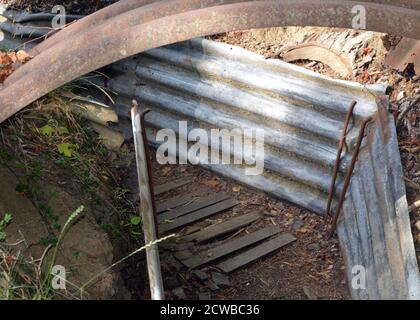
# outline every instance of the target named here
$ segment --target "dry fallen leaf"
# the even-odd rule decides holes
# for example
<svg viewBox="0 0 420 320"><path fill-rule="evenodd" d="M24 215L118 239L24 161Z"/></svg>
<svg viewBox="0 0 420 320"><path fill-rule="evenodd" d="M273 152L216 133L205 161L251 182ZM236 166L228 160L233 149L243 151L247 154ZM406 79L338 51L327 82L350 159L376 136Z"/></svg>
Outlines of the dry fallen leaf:
<svg viewBox="0 0 420 320"><path fill-rule="evenodd" d="M232 188L232 191L237 193L241 191L241 188L238 186L236 186Z"/></svg>
<svg viewBox="0 0 420 320"><path fill-rule="evenodd" d="M22 50L21 50L16 53L17 61L18 61L22 63L26 63L27 62L31 59L32 59L32 55L31 57L29 54Z"/></svg>
<svg viewBox="0 0 420 320"><path fill-rule="evenodd" d="M0 83L3 83L8 76L19 66L17 65L23 64L29 61L32 57L24 51L22 50L21 50L17 52L18 53L14 52L4 53L0 54Z"/></svg>
<svg viewBox="0 0 420 320"><path fill-rule="evenodd" d="M165 166L162 170L163 175L165 176L169 176L172 172L172 168L168 166L166 168Z"/></svg>
<svg viewBox="0 0 420 320"><path fill-rule="evenodd" d="M0 64L2 67L10 64L14 62L13 61L9 55L10 54L6 54L2 53L4 54L0 54Z"/></svg>
<svg viewBox="0 0 420 320"><path fill-rule="evenodd" d="M219 185L220 181L217 179L210 179L212 180L207 180L203 182L203 184L211 188L213 188Z"/></svg>
<svg viewBox="0 0 420 320"><path fill-rule="evenodd" d="M3 83L6 78L13 72L13 68L12 65L8 65L0 68L0 83Z"/></svg>

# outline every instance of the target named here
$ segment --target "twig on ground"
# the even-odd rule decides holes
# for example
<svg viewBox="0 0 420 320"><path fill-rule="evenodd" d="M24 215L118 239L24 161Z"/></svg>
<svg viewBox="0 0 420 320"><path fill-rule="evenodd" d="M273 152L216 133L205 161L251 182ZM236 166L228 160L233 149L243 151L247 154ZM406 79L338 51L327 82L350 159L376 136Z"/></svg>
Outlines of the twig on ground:
<svg viewBox="0 0 420 320"><path fill-rule="evenodd" d="M414 190L420 190L420 185L413 181L405 177L403 178L406 183L406 186Z"/></svg>
<svg viewBox="0 0 420 320"><path fill-rule="evenodd" d="M415 202L410 206L409 205L409 209L408 209L410 213L419 208L420 208L420 200L419 200Z"/></svg>

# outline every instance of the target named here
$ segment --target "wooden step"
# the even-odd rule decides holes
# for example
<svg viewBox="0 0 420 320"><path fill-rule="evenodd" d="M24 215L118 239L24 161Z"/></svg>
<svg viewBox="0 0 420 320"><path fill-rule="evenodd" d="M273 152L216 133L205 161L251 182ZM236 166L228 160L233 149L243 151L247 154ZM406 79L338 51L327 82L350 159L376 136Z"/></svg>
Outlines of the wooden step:
<svg viewBox="0 0 420 320"><path fill-rule="evenodd" d="M192 269L203 265L224 257L237 251L259 242L272 236L278 234L282 230L277 226L271 226L264 228L236 239L231 240L214 248L204 251L197 255L193 255L189 250L189 254L186 254L185 249L182 258L175 253L175 257L183 264L188 268Z"/></svg>
<svg viewBox="0 0 420 320"><path fill-rule="evenodd" d="M178 207L189 203L193 201L194 201L197 196L192 195L188 195L179 197L181 196L174 197L170 199L159 202L156 205L156 209L158 214Z"/></svg>
<svg viewBox="0 0 420 320"><path fill-rule="evenodd" d="M172 220L187 214L220 202L229 198L229 196L224 193L218 193L216 195L198 200L192 203L177 209L163 213L158 216L158 222L161 223L167 220Z"/></svg>
<svg viewBox="0 0 420 320"><path fill-rule="evenodd" d="M180 217L171 222L167 222L159 224L159 229L162 234L181 228L199 221L231 208L238 204L237 200L232 199L228 199L223 201L188 214Z"/></svg>
<svg viewBox="0 0 420 320"><path fill-rule="evenodd" d="M257 212L253 212L243 215L242 215L206 228L200 231L184 237L181 239L184 241L194 241L198 243L204 242L218 237L234 231L248 225L257 220L262 216Z"/></svg>
<svg viewBox="0 0 420 320"><path fill-rule="evenodd" d="M188 178L183 178L169 182L169 183L161 185L154 187L154 195L156 196L167 192L178 188L183 186L193 181L194 180L190 177L186 177Z"/></svg>
<svg viewBox="0 0 420 320"><path fill-rule="evenodd" d="M282 247L295 241L296 239L293 235L286 233L278 236L273 239L264 242L259 245L248 250L217 265L217 268L221 269L223 272L228 273L234 271L255 261L281 248Z"/></svg>

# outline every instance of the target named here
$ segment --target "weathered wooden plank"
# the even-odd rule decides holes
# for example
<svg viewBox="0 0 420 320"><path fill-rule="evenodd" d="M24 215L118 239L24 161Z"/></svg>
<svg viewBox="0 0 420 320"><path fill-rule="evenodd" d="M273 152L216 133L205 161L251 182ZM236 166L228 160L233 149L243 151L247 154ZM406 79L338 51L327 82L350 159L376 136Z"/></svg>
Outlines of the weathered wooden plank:
<svg viewBox="0 0 420 320"><path fill-rule="evenodd" d="M189 225L206 218L233 207L239 203L233 199L228 199L223 201L207 207L196 211L178 218L172 222L169 222L160 224L159 229L161 232L163 234L169 231L175 230L185 226Z"/></svg>
<svg viewBox="0 0 420 320"><path fill-rule="evenodd" d="M154 192L155 196L165 193L172 190L183 186L193 181L193 179L189 177L185 178L183 178L169 182L169 183L157 186L154 188Z"/></svg>
<svg viewBox="0 0 420 320"><path fill-rule="evenodd" d="M179 260L185 260L191 257L192 256L192 252L190 250L186 249L187 250L184 250L176 252L174 256Z"/></svg>
<svg viewBox="0 0 420 320"><path fill-rule="evenodd" d="M159 247L169 251L176 252L187 250L194 249L195 247L194 243L182 242L183 243L171 242L163 242L159 244Z"/></svg>
<svg viewBox="0 0 420 320"><path fill-rule="evenodd" d="M265 242L242 253L221 263L217 265L217 267L227 273L231 272L251 263L263 257L296 240L296 238L290 234L286 233L280 235L275 238Z"/></svg>
<svg viewBox="0 0 420 320"><path fill-rule="evenodd" d="M158 214L164 212L168 210L173 209L186 204L194 200L195 196L193 195L188 195L184 196L179 196L163 201L157 203L156 205L156 209Z"/></svg>
<svg viewBox="0 0 420 320"><path fill-rule="evenodd" d="M167 220L172 220L187 214L220 202L229 198L229 196L224 193L218 193L216 195L202 199L196 201L190 204L174 210L160 214L158 218L158 222L161 223Z"/></svg>
<svg viewBox="0 0 420 320"><path fill-rule="evenodd" d="M203 252L198 255L193 255L191 252L191 256L185 259L178 259L188 268L196 268L200 266L211 262L221 258L241 249L242 249L259 242L281 232L280 228L277 226L270 226L265 228L264 228L236 239L234 239L221 245Z"/></svg>
<svg viewBox="0 0 420 320"><path fill-rule="evenodd" d="M187 241L195 241L199 243L207 241L231 232L248 225L257 220L262 216L257 212L252 212L229 220L215 225L210 226L200 231L187 236L182 238L182 240Z"/></svg>

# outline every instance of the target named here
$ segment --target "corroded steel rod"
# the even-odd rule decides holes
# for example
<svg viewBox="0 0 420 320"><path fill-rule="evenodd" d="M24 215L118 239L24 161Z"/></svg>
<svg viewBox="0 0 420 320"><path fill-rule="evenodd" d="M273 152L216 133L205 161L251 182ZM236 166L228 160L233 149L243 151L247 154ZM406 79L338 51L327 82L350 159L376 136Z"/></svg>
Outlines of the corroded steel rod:
<svg viewBox="0 0 420 320"><path fill-rule="evenodd" d="M29 67L34 70L41 71L45 65L51 63L49 56L51 51L62 49L61 54L63 56L67 55L74 47L81 47L86 45L86 41L95 41L106 35L111 36L122 31L122 30L160 18L201 8L233 3L251 1L249 0L186 0L154 1L136 0L137 7L114 16L110 16L111 13L107 13L107 19L101 23L91 18L95 13L81 20L84 25L72 29L73 31L66 37L65 35L61 36L63 41L53 40L53 37L41 43L31 51L31 55L38 53L35 58L26 63L26 68L19 68L14 72L5 80L4 85L12 84L26 75L25 69ZM122 10L120 7L118 11L112 9L112 12L118 12ZM124 8L127 9L127 5L124 2ZM33 52L36 48L40 52ZM67 44L71 42L71 47ZM84 21L88 18L88 22ZM68 28L72 28L71 24ZM63 31L67 31L66 27ZM59 32L57 36L62 34Z"/></svg>
<svg viewBox="0 0 420 320"><path fill-rule="evenodd" d="M147 161L147 165L149 181L149 187L152 201L153 215L154 216L156 233L158 235L159 233L157 217L157 213L156 206L154 188L152 170L152 164L150 154L150 150L147 136L145 120L145 116L150 112L153 110L147 109L141 113L140 122L141 122L142 134L143 143L145 151L145 156ZM138 104L136 100L133 100L132 104L134 108L135 107L138 108Z"/></svg>
<svg viewBox="0 0 420 320"><path fill-rule="evenodd" d="M351 162L346 175L344 183L342 192L341 192L336 212L332 218L331 224L328 237L332 237L336 229L337 223L345 198L351 179L354 169L360 150L361 146L364 136L365 130L367 126L373 119L371 116L363 121L362 125L360 129L355 149L352 158Z"/></svg>
<svg viewBox="0 0 420 320"><path fill-rule="evenodd" d="M142 119L146 113L140 114L137 103L134 103L131 111L133 131L134 143L136 151L136 155L137 171L139 183L140 205L143 227L145 243L150 244L157 240L157 236L155 220L155 213L153 203L153 197L151 187L151 176L149 175L147 151L147 145L144 144L144 138L145 128L142 124ZM157 244L153 244L146 248L146 252L149 280L151 292L151 296L153 300L164 300L164 292L161 271L159 253Z"/></svg>
<svg viewBox="0 0 420 320"><path fill-rule="evenodd" d="M353 113L353 111L357 103L356 101L352 101L346 116L344 124L340 138L338 148L337 155L333 172L332 179L329 191L329 195L327 203L327 207L325 217L326 219L330 216L331 206L335 191L335 186L336 180L340 165L341 160L341 156L344 145L345 140L347 133L348 126Z"/></svg>

